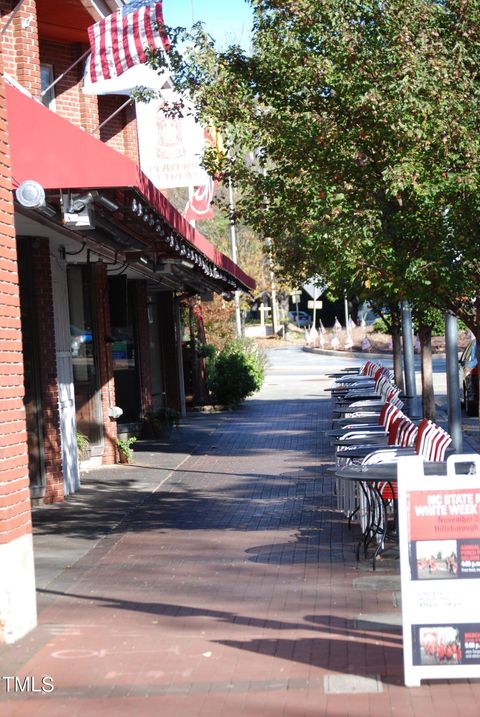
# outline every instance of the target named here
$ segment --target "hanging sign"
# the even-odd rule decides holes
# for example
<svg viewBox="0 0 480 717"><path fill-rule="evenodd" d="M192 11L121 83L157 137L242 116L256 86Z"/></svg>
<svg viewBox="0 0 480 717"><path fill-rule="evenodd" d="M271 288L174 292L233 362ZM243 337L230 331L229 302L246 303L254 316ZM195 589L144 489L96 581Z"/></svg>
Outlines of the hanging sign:
<svg viewBox="0 0 480 717"><path fill-rule="evenodd" d="M179 96L171 89L162 90L162 98L158 100L154 99L147 102L138 102L136 106L138 130L140 165L142 170L157 188L162 189L191 186L207 185L210 176L200 165L205 145L204 129L195 119L186 101L184 101L184 116L175 116L165 111L165 107L172 106L179 101Z"/></svg>
<svg viewBox="0 0 480 717"><path fill-rule="evenodd" d="M405 457L398 460L398 492L405 685L419 687L421 679L463 679L480 677L480 614L479 610L480 582L480 455L454 455L447 460L447 475L424 476L422 457L417 456ZM473 464L476 470L475 475L464 475Z"/></svg>

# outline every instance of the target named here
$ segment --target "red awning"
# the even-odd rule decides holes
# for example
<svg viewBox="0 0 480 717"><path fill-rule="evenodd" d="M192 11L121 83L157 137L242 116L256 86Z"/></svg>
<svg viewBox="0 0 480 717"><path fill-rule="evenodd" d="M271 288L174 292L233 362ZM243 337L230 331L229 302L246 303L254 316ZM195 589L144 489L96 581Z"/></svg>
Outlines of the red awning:
<svg viewBox="0 0 480 717"><path fill-rule="evenodd" d="M136 189L145 199L169 224L179 234L219 268L229 273L248 289L255 289L255 281L241 270L231 259L220 252L201 234L191 227L161 192L155 188L136 163L48 109L13 86L6 84L9 144L12 171L13 189L27 179L37 180L45 189L78 189L127 188Z"/></svg>

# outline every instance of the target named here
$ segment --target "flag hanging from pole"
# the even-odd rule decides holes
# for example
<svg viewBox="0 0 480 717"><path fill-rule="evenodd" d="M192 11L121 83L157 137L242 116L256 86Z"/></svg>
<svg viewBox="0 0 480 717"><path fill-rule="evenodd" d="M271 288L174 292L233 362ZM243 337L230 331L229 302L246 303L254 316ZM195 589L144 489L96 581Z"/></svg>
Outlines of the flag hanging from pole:
<svg viewBox="0 0 480 717"><path fill-rule="evenodd" d="M84 76L84 92L98 93L95 88L96 84L119 77L131 68L146 63L146 49L159 49L168 50L169 42L163 27L162 1L152 3L152 0L130 0L122 9L110 15L88 28L91 53L87 59Z"/></svg>
<svg viewBox="0 0 480 717"><path fill-rule="evenodd" d="M211 219L215 216L212 204L217 182L210 177L206 184L195 188L193 195L185 208L182 215L188 222Z"/></svg>
<svg viewBox="0 0 480 717"><path fill-rule="evenodd" d="M199 220L211 219L214 217L213 200L218 183L216 179L209 177L206 184L196 187L183 212L182 215L189 223ZM222 138L216 129L212 127L204 130L205 141L219 151L223 148Z"/></svg>

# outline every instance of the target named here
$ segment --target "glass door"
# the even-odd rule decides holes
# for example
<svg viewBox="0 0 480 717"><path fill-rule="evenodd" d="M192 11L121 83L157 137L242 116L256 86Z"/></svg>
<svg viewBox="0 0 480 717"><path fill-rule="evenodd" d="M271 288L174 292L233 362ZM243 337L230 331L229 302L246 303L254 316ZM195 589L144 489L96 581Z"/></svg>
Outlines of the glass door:
<svg viewBox="0 0 480 717"><path fill-rule="evenodd" d="M70 335L75 398L77 431L87 436L89 440L92 455L100 455L103 449L103 418L99 388L98 369L98 356L95 344L95 323L92 308L92 274L88 265L76 265L67 267L67 273L70 319Z"/></svg>

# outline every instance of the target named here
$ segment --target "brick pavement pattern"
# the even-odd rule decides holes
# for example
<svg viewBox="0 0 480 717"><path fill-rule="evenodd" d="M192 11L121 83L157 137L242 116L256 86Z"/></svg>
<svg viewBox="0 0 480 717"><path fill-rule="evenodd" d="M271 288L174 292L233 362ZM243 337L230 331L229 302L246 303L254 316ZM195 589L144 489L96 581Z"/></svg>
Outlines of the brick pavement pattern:
<svg viewBox="0 0 480 717"><path fill-rule="evenodd" d="M355 563L355 536L336 509L332 480L326 471L333 454L323 432L330 426L329 403L321 389L328 383L310 358L295 369L294 354L291 370L282 363L272 366L263 390L236 412L191 418L187 425L191 435L200 430L202 439L190 456L156 491L147 493L141 504L72 566L40 589L39 627L21 642L0 651L0 674L34 678L37 691L43 676L53 676L54 692L7 693L5 679L0 687L0 715L16 717L93 717L97 715L184 717L262 717L423 715L477 717L480 713L480 685L478 681L425 683L419 688L404 688L403 677L398 562L386 559L373 574L370 563ZM135 466L123 468L134 476L153 469L139 454Z"/></svg>

